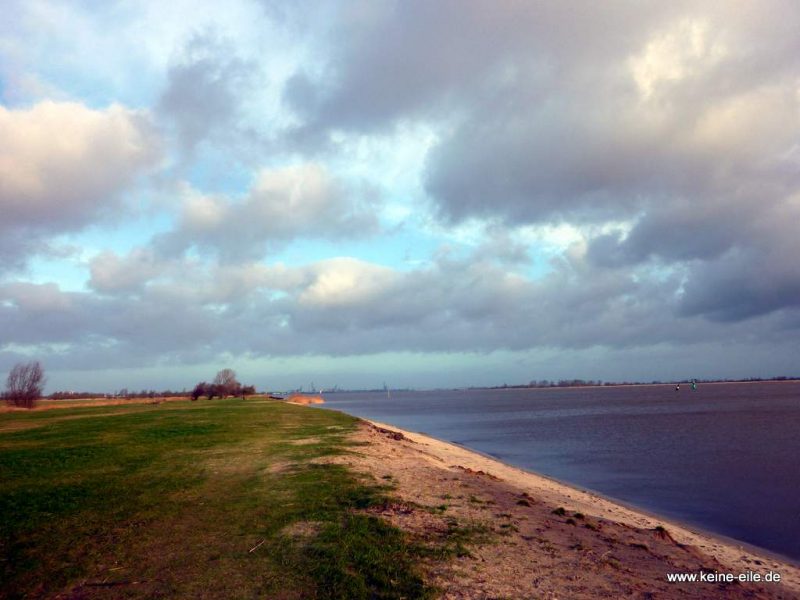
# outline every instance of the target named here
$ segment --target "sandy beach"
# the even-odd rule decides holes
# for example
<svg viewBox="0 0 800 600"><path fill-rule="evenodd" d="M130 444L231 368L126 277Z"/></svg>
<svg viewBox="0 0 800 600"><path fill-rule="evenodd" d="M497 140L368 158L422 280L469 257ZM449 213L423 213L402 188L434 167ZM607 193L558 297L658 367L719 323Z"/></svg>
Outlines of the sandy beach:
<svg viewBox="0 0 800 600"><path fill-rule="evenodd" d="M400 502L379 511L382 516L409 533L429 539L444 539L453 522L468 523L487 534L470 546L469 554L454 559L445 566L431 564L427 569L427 577L444 592L443 598L800 598L800 570L797 566L742 545L626 507L610 500L446 442L384 424L363 421L353 440L360 443L357 453L338 459L360 472L393 484ZM670 582L667 575L686 573L699 579L693 582ZM764 581L772 572L780 575L780 582ZM730 576L736 580L731 583L723 579Z"/></svg>

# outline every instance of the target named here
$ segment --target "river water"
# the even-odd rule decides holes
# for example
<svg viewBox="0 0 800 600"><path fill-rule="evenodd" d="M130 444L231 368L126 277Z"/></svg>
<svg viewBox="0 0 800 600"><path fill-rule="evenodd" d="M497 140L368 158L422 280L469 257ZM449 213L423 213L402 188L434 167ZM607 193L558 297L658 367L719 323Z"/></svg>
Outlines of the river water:
<svg viewBox="0 0 800 600"><path fill-rule="evenodd" d="M659 514L755 545L800 562L800 382L736 384L702 384L694 392L685 384L676 392L673 385L570 388L423 391L382 393L325 393L327 407L461 444L507 462L592 490Z"/></svg>

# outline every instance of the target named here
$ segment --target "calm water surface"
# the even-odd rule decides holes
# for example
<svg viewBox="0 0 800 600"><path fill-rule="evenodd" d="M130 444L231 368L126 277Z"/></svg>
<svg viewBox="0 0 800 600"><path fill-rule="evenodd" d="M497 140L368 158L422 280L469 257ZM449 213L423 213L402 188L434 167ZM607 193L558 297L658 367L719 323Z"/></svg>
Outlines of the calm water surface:
<svg viewBox="0 0 800 600"><path fill-rule="evenodd" d="M763 383L754 384L706 384L693 391L683 385L679 393L671 386L393 392L390 399L383 393L325 394L326 406L468 446L512 464L558 478L667 516L771 550L800 562L800 383Z"/></svg>

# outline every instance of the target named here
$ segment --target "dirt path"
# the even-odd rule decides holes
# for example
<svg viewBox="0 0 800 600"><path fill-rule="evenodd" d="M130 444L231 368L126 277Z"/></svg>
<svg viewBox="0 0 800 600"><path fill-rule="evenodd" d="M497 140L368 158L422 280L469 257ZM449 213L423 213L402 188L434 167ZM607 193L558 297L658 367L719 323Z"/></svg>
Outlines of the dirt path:
<svg viewBox="0 0 800 600"><path fill-rule="evenodd" d="M444 564L432 560L426 570L431 581L444 591L443 598L733 598L800 598L800 570L796 567L624 507L597 496L502 463L451 444L385 425L363 423L355 435L355 441L368 443L342 459L353 468L397 485L395 494L403 501L378 511L392 523L422 539L444 542L453 534L455 521L474 533L466 554ZM666 573L695 573L699 577L700 570L728 574L779 572L782 583L668 583Z"/></svg>

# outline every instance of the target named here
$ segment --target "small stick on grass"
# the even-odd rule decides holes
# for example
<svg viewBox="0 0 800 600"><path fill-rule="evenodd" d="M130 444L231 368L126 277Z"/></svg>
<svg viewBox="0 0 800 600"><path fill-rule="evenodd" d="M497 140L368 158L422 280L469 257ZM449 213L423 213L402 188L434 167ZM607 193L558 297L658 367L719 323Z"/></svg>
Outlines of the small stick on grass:
<svg viewBox="0 0 800 600"><path fill-rule="evenodd" d="M253 552L262 545L264 544L265 540L263 540L249 550L249 554Z"/></svg>

